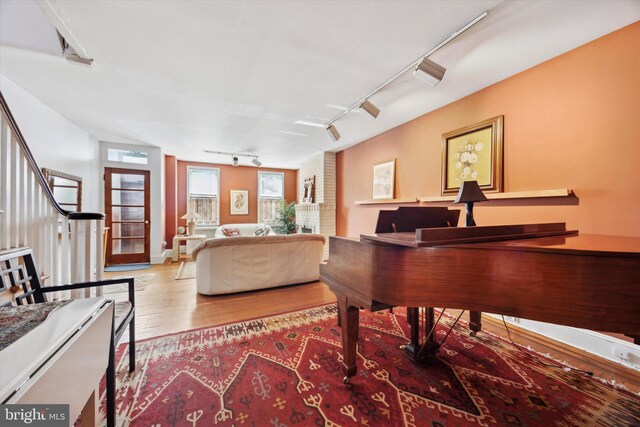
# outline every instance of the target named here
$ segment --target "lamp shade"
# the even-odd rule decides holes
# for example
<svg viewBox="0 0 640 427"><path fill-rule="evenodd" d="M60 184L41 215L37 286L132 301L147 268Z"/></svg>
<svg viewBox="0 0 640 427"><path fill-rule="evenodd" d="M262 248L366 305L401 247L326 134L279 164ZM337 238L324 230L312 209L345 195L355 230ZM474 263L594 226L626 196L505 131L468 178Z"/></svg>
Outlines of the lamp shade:
<svg viewBox="0 0 640 427"><path fill-rule="evenodd" d="M188 212L188 213L181 217L181 219L186 219L190 220L195 219L199 219L199 215L194 212Z"/></svg>
<svg viewBox="0 0 640 427"><path fill-rule="evenodd" d="M463 181L456 198L454 203L460 203L475 202L486 201L487 199L480 188L477 181Z"/></svg>
<svg viewBox="0 0 640 427"><path fill-rule="evenodd" d="M195 228L196 224L195 220L199 219L199 215L197 213L193 212L189 212L180 218L188 220L187 221L187 230L188 230L187 234L190 235L194 235L195 233Z"/></svg>

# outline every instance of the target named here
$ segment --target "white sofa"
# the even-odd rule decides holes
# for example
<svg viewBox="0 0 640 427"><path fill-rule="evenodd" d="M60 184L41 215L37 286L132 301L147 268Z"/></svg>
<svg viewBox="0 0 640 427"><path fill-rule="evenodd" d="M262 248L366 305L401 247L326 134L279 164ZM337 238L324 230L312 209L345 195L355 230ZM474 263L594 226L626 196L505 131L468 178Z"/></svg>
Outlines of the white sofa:
<svg viewBox="0 0 640 427"><path fill-rule="evenodd" d="M316 234L296 234L294 235L270 235L259 237L233 237L208 239L195 248L192 255L196 262L196 283L198 294L213 295L247 291L319 280L319 267L323 254L324 237Z"/></svg>

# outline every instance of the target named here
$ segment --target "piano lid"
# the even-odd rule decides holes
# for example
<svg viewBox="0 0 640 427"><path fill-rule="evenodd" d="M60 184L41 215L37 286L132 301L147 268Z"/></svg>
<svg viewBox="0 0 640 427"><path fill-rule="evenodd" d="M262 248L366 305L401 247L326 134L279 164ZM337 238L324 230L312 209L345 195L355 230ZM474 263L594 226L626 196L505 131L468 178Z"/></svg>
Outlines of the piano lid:
<svg viewBox="0 0 640 427"><path fill-rule="evenodd" d="M424 247L444 245L477 243L521 239L568 235L577 235L577 230L566 230L566 223L542 223L538 224L527 224L446 228L418 228L415 232L381 233L373 235L361 235L361 242L382 243L413 247Z"/></svg>

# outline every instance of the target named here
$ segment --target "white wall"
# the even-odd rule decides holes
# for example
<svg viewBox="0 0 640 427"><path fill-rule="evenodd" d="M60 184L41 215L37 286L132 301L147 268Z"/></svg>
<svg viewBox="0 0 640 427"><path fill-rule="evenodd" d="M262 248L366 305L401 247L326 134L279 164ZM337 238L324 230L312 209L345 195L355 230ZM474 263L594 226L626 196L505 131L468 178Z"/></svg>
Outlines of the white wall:
<svg viewBox="0 0 640 427"><path fill-rule="evenodd" d="M152 264L162 263L163 259L165 222L164 207L164 157L160 148L151 146L112 143L108 142L100 142L101 150L101 164L100 171L103 172L105 167L121 168L150 171L150 242L150 260ZM127 150L134 150L148 153L148 165L117 162L111 162L107 160L107 152L108 148L115 148ZM104 196L101 199L101 206L104 206ZM100 194L103 195L104 189L101 189Z"/></svg>
<svg viewBox="0 0 640 427"><path fill-rule="evenodd" d="M100 159L99 144L97 139L64 117L4 76L0 73L0 88L19 127L39 167L45 167L78 176L83 179L83 211L104 211L100 202L102 182L100 167Z"/></svg>

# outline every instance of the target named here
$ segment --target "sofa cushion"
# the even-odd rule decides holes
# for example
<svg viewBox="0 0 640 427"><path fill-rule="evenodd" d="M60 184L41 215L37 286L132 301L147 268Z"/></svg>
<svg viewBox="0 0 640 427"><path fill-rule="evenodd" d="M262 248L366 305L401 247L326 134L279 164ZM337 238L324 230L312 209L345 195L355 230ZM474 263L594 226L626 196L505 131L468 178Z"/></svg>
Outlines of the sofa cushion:
<svg viewBox="0 0 640 427"><path fill-rule="evenodd" d="M266 224L257 224L255 228L254 235L258 237L263 236L269 235L269 233L272 229L270 225Z"/></svg>
<svg viewBox="0 0 640 427"><path fill-rule="evenodd" d="M241 235L239 228L222 227L222 231L225 236L228 237L240 237Z"/></svg>
<svg viewBox="0 0 640 427"><path fill-rule="evenodd" d="M192 259L196 261L200 252L205 249L210 248L229 246L260 245L270 245L284 243L307 241L320 241L323 246L325 242L325 237L317 234L294 234L290 235L272 235L257 237L245 237L243 236L232 239L224 239L214 238L208 239L199 244L192 252Z"/></svg>
<svg viewBox="0 0 640 427"><path fill-rule="evenodd" d="M268 227L268 231L265 235L274 235L276 234L271 227L266 224L260 223L237 223L235 224L224 224L217 228L214 234L214 238L220 238L229 237L222 232L226 229L238 229L240 232L240 236L247 237L254 237L256 236L255 232L257 227Z"/></svg>

